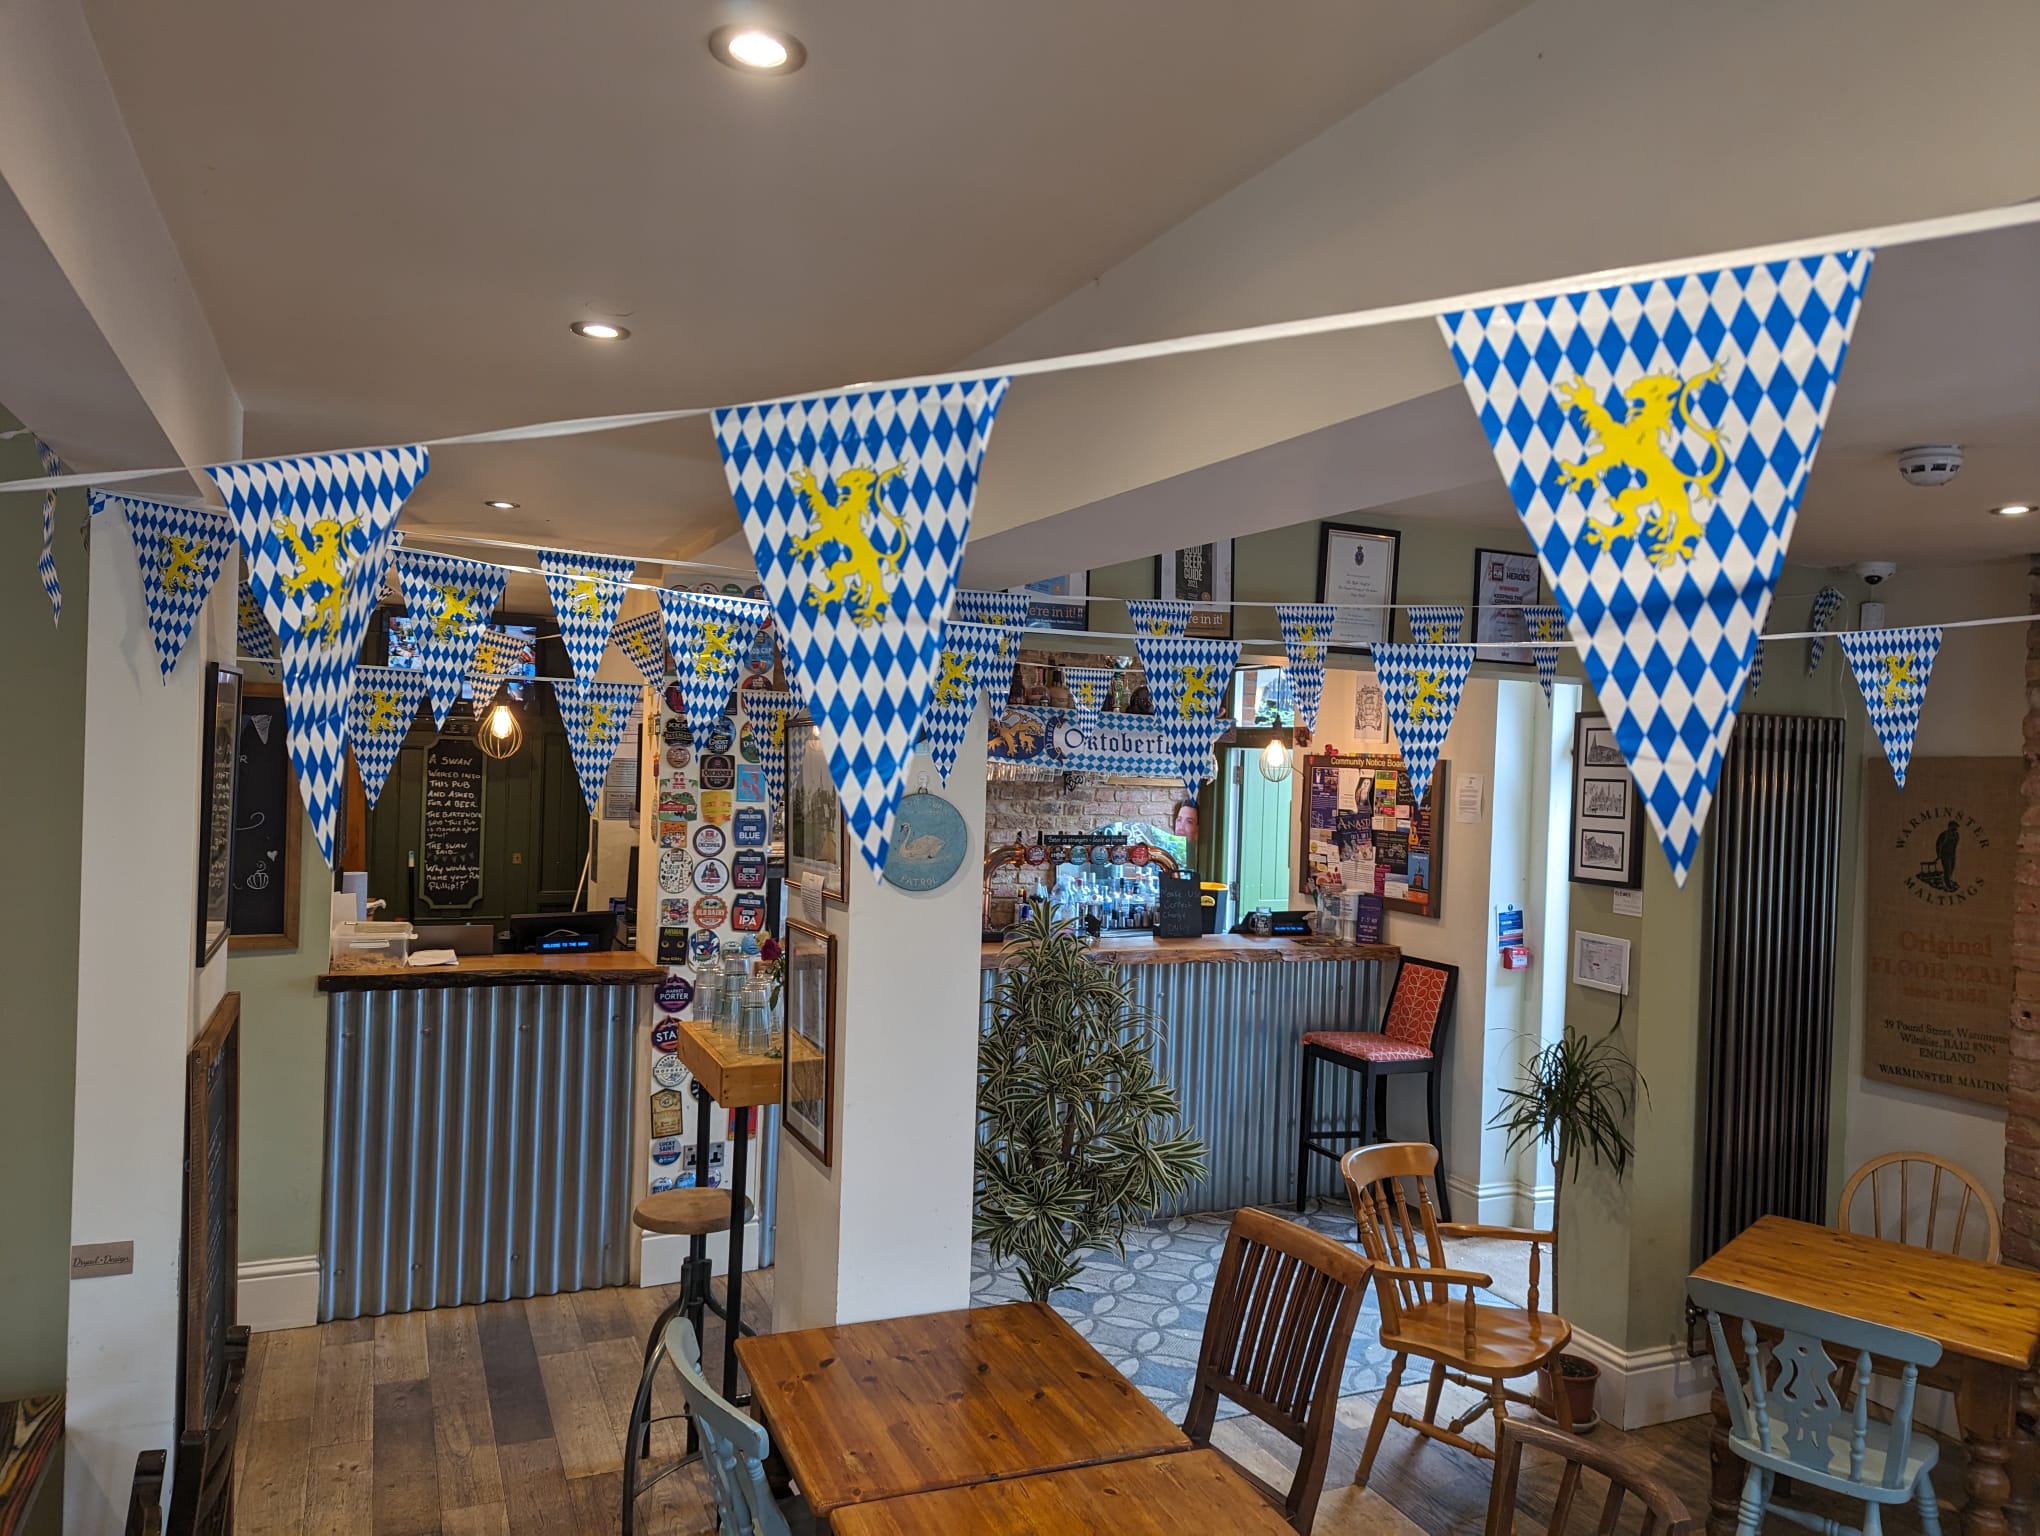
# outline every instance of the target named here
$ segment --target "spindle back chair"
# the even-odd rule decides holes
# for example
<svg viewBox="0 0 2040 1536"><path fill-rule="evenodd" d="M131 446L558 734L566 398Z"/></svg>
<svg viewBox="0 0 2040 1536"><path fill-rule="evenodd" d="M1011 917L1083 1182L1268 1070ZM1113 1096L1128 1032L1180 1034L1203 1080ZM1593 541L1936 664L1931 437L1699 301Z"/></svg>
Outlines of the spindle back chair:
<svg viewBox="0 0 2040 1536"><path fill-rule="evenodd" d="M1926 1152L1904 1150L1869 1159L1847 1178L1839 1203L1836 1224L1843 1230L1894 1240L1902 1244L1997 1262L2000 1258L2000 1221L1995 1202L1976 1175L1953 1163ZM1915 1227L1913 1204L1915 1189L1925 1184L1924 1228ZM1856 1206L1858 1191L1868 1185L1867 1228L1860 1224ZM1891 1193L1897 1193L1891 1232L1887 1233L1886 1212ZM1940 1218L1945 1202L1953 1202L1954 1209L1946 1224ZM1965 1232L1973 1236L1972 1252L1964 1253Z"/></svg>
<svg viewBox="0 0 2040 1536"><path fill-rule="evenodd" d="M1585 1439L1517 1419L1501 1425L1485 1536L1515 1536L1519 1473L1524 1449L1533 1448L1561 1457L1565 1462L1546 1529L1547 1536L1565 1536L1582 1482L1583 1468L1596 1472L1608 1485L1595 1529L1598 1536L1615 1531L1626 1504L1633 1499L1643 1512L1638 1536L1693 1536L1695 1526L1681 1499L1665 1482L1634 1467L1616 1453Z"/></svg>

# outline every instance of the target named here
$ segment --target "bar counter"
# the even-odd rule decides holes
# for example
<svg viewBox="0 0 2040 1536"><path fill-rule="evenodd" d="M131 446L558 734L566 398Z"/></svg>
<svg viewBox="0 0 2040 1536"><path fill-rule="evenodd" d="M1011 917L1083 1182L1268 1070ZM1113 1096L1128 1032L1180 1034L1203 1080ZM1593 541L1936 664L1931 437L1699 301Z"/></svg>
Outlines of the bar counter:
<svg viewBox="0 0 2040 1536"><path fill-rule="evenodd" d="M1142 932L1103 935L1089 947L1091 956L1103 964L1125 967L1206 963L1384 962L1398 959L1398 947L1316 938L1256 938L1229 934L1183 938L1157 938ZM981 948L981 969L996 969L1004 964L1004 944L988 941Z"/></svg>
<svg viewBox="0 0 2040 1536"><path fill-rule="evenodd" d="M549 984L605 986L655 983L664 978L667 968L649 963L632 951L582 954L460 956L455 966L414 967L406 965L384 964L324 973L319 978L319 990L328 993L416 988Z"/></svg>

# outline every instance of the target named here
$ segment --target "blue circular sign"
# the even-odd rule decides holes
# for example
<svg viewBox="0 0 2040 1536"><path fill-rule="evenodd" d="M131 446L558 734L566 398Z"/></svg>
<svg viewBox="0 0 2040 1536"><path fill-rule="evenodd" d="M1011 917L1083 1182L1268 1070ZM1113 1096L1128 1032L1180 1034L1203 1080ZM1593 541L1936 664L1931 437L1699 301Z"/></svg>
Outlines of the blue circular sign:
<svg viewBox="0 0 2040 1536"><path fill-rule="evenodd" d="M884 873L885 882L907 892L930 892L947 883L962 865L969 851L969 834L961 815L947 799L927 791L908 795L900 802Z"/></svg>

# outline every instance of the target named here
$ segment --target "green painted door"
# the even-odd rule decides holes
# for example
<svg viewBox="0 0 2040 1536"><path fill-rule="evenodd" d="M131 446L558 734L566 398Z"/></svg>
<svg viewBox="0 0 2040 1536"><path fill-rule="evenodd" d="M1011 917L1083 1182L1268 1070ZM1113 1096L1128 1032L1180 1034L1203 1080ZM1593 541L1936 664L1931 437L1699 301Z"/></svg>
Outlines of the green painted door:
<svg viewBox="0 0 2040 1536"><path fill-rule="evenodd" d="M1290 901L1290 837L1292 826L1291 793L1296 780L1294 773L1280 782L1270 782L1258 769L1259 752L1236 749L1228 752L1227 771L1234 775L1238 802L1236 861L1239 914L1245 916L1264 904L1275 912L1288 908Z"/></svg>

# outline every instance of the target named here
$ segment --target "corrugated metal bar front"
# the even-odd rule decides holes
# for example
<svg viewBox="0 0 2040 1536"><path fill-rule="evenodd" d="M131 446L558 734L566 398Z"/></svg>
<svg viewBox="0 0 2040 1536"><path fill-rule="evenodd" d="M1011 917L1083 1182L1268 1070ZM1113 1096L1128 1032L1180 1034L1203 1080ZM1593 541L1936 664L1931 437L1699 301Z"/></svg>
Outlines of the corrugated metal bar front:
<svg viewBox="0 0 2040 1536"><path fill-rule="evenodd" d="M629 1283L635 989L631 986L531 985L405 989L333 993L329 1015L320 1317L331 1320Z"/></svg>
<svg viewBox="0 0 2040 1536"><path fill-rule="evenodd" d="M1384 967L1377 961L1289 962L1196 962L1125 967L1135 1003L1156 1018L1156 1057L1163 1076L1177 1091L1185 1123L1206 1142L1207 1174L1160 1208L1160 1215L1177 1215L1267 1204L1294 1198L1302 1037L1307 1030L1372 1028L1380 1017ZM1359 1124L1359 1073L1324 1072L1319 1077L1318 1104L1322 1125ZM1314 1193L1340 1194L1337 1167L1315 1158ZM981 996L990 1000L997 972L984 971Z"/></svg>

